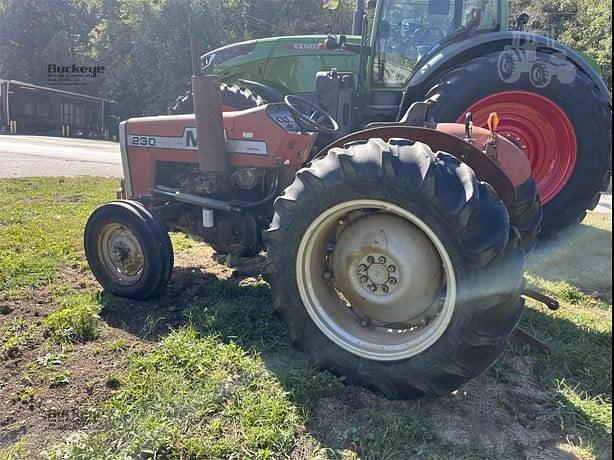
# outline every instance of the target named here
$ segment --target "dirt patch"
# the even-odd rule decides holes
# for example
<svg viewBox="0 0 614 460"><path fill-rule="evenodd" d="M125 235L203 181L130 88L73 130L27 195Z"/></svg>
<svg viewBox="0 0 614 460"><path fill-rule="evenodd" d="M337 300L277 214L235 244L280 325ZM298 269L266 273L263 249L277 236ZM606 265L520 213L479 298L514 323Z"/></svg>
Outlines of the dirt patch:
<svg viewBox="0 0 614 460"><path fill-rule="evenodd" d="M519 357L512 360L513 373L518 377L511 381L503 383L488 375L484 375L470 382L455 393L428 403L429 417L434 424L440 437L456 445L461 445L476 442L503 455L513 452L513 456L536 459L570 458L569 454L560 450L561 434L553 417L551 396L536 384L533 368L535 362L529 357Z"/></svg>
<svg viewBox="0 0 614 460"><path fill-rule="evenodd" d="M94 342L63 347L51 343L45 336L43 322L45 317L56 308L47 292L41 291L36 294L36 300L26 301L0 301L0 327L16 320L24 320L29 326L27 343L4 357L0 363L0 448L8 447L23 437L23 458L34 458L46 447L61 440L72 431L85 428L102 403L110 394L109 376L123 368L125 357L131 352L142 349L145 345L124 331L101 325L101 337Z"/></svg>

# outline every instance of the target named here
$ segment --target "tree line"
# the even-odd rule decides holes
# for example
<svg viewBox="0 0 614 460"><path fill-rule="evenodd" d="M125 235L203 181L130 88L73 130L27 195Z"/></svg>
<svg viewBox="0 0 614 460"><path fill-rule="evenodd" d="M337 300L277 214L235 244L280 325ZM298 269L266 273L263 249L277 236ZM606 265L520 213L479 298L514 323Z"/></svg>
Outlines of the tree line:
<svg viewBox="0 0 614 460"><path fill-rule="evenodd" d="M350 32L354 0L342 0L337 11L322 10L322 0L0 0L0 78L20 80L43 85L47 83L47 69L50 64L64 65L69 64L105 65L104 78L95 79L80 91L117 101L117 117L164 113L177 96L186 90L191 72L189 37L194 35L207 50L235 42L258 37L335 32ZM611 1L577 0L515 0L510 7L513 18L521 11L530 12L532 19L530 28L552 34L597 61L611 86Z"/></svg>

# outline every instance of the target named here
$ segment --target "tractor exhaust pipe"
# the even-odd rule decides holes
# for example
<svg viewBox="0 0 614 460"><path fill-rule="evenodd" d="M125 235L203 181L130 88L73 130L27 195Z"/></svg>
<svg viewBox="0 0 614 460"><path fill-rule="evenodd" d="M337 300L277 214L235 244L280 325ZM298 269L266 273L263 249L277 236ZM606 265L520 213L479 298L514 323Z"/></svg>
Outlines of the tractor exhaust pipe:
<svg viewBox="0 0 614 460"><path fill-rule="evenodd" d="M191 39L193 75L191 80L196 124L199 170L208 176L210 180L215 181L215 188L223 187L226 182L226 175L228 170L221 101L220 86L218 78L212 75L200 75L200 47L195 39Z"/></svg>
<svg viewBox="0 0 614 460"><path fill-rule="evenodd" d="M365 10L365 0L356 0L356 4L355 11L353 18L352 29L352 35L362 35L363 17Z"/></svg>

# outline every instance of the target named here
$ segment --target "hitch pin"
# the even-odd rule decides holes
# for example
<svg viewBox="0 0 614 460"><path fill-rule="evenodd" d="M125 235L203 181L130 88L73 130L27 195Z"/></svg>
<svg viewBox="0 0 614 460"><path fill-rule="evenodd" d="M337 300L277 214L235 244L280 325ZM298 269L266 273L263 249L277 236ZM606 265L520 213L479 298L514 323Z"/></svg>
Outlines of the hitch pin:
<svg viewBox="0 0 614 460"><path fill-rule="evenodd" d="M521 294L539 302L543 304L552 311L555 311L559 309L560 305L557 300L539 292L529 288L525 288Z"/></svg>

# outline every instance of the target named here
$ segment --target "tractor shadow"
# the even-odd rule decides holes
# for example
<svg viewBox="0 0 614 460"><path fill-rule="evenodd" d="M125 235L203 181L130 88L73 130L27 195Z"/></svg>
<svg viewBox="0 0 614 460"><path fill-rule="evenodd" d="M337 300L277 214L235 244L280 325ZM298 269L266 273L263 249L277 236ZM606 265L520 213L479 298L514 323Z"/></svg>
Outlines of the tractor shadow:
<svg viewBox="0 0 614 460"><path fill-rule="evenodd" d="M591 296L605 300L611 303L612 295L612 278L611 274L612 248L611 216L600 214L591 214L586 221L595 223L600 227L584 223L578 226L562 231L549 240L541 243L528 257L527 270L547 281L554 282L564 280Z"/></svg>
<svg viewBox="0 0 614 460"><path fill-rule="evenodd" d="M315 368L307 355L290 347L283 323L272 313L270 287L259 278L262 258L249 261L231 261L219 256L214 262L227 268L221 272L200 263L178 264L165 294L155 301L137 302L103 295L103 318L109 324L149 341L158 341L172 330L189 325L204 336L214 335L226 342L233 342L258 356L279 381L292 401L305 416L305 429L313 439L297 440L297 449L309 457L315 449L324 448L335 456L345 449L353 449L361 455L397 458L416 456L425 448L435 448L436 457L473 457L575 458L576 454L568 448L570 443L591 448L597 457L611 458L610 433L573 395L580 395L587 400L605 397L611 404L611 334L587 330L544 309L528 309L522 327L550 344L553 354L545 357L514 338L503 357L485 374L473 380L456 393L442 398L418 401L391 401L372 391L355 386L328 372ZM583 225L576 238L588 241L579 250L561 240L558 244L569 246L565 262L543 262L544 271L532 270L539 276L554 281L561 279L554 270L557 263L569 263L570 258L577 260L570 269L584 287L592 284L578 266L606 264L602 259L608 256L592 246L597 241L608 246L611 262L611 243L604 243L606 231ZM530 264L534 269L543 258L558 256L550 242L536 250L538 256ZM603 290L604 298L611 297L611 287Z"/></svg>

